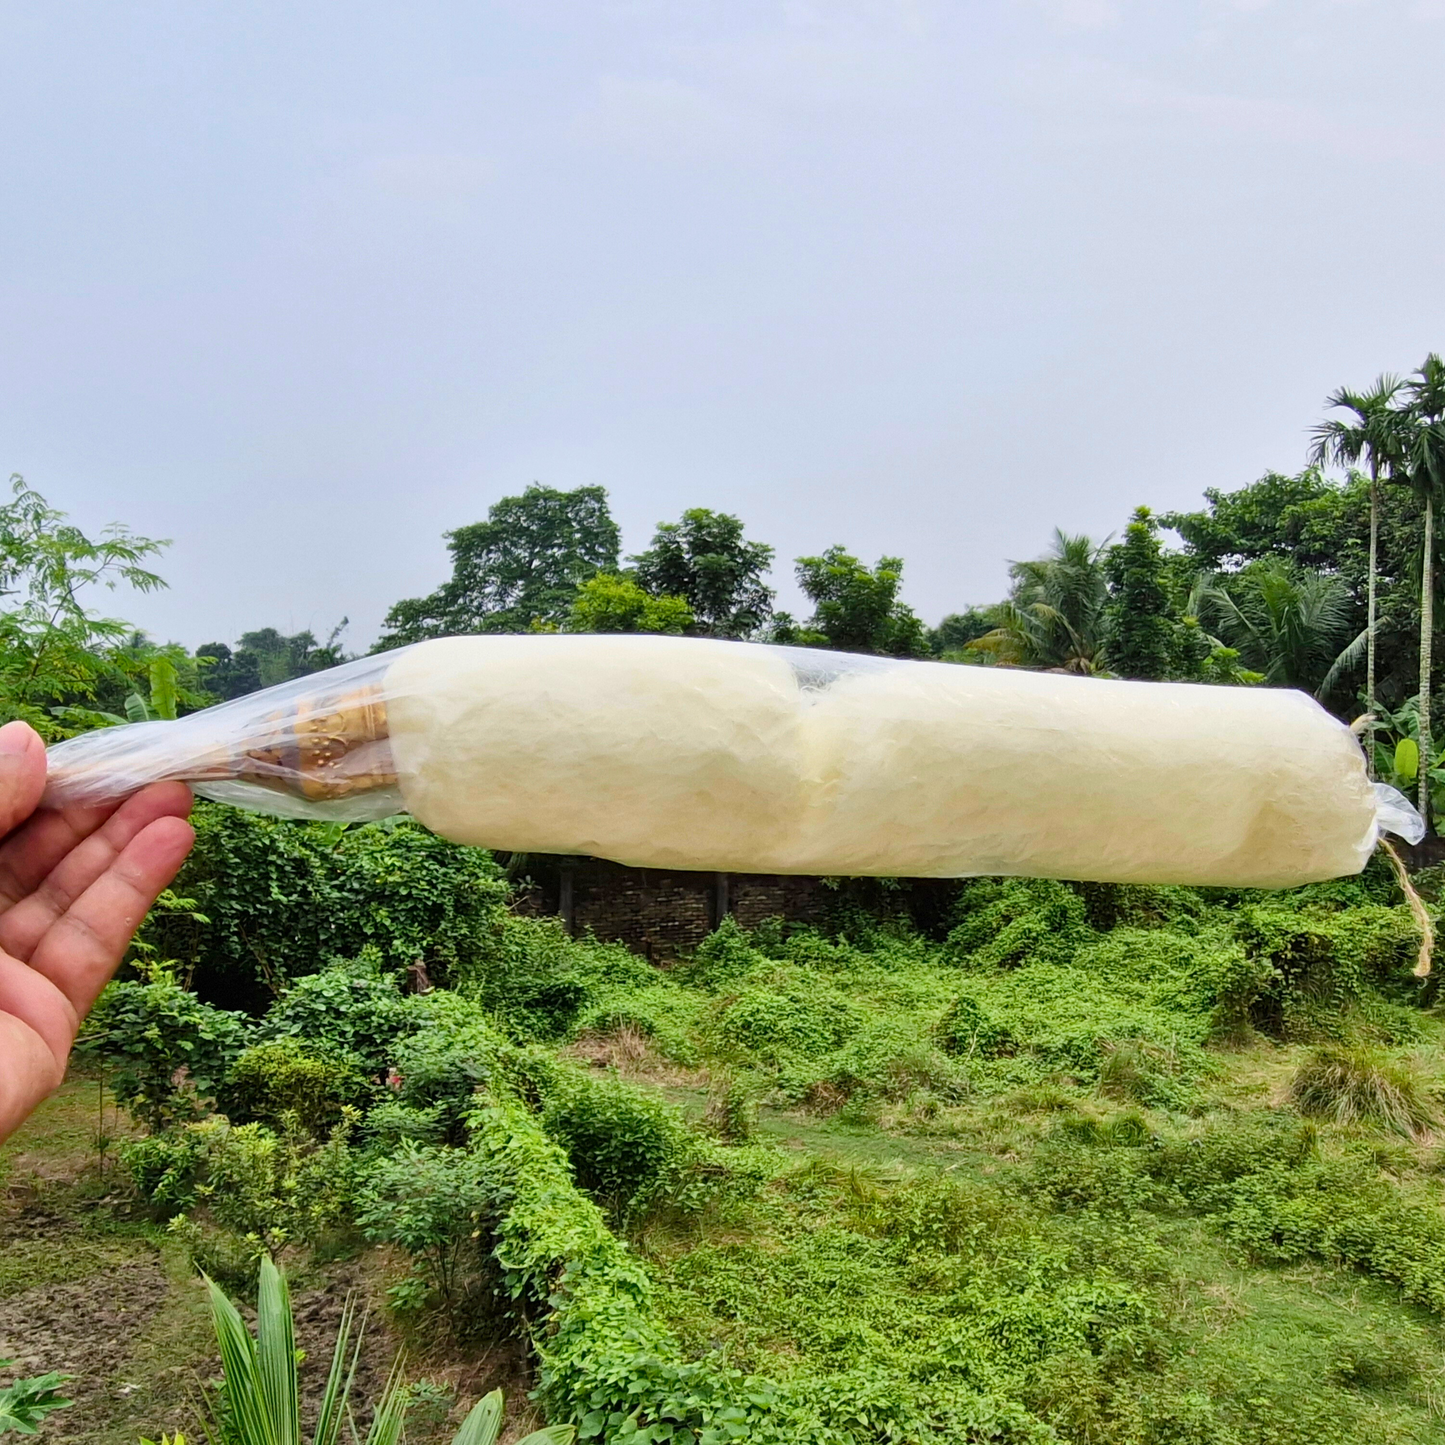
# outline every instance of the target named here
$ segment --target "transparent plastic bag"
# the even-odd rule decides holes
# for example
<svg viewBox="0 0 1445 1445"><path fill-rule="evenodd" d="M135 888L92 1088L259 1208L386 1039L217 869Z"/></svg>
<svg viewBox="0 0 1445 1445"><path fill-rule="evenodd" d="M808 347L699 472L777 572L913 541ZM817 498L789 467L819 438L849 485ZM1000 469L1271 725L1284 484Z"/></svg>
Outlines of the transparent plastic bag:
<svg viewBox="0 0 1445 1445"><path fill-rule="evenodd" d="M99 803L160 779L184 779L209 798L286 817L363 821L406 810L449 839L514 851L591 855L639 866L736 872L903 876L1026 875L1127 882L1286 886L1360 871L1384 829L1414 840L1424 827L1401 795L1369 784L1359 744L1346 728L1303 694L1280 690L1124 682L706 640L637 636L511 635L439 639L348 664L172 721L103 729L52 747L48 804Z"/></svg>
<svg viewBox="0 0 1445 1445"><path fill-rule="evenodd" d="M405 811L388 742L385 680L398 653L366 658L238 698L173 721L156 721L100 729L51 746L45 804L49 806L92 805L124 796L153 781L186 780L202 797L285 818L366 822Z"/></svg>

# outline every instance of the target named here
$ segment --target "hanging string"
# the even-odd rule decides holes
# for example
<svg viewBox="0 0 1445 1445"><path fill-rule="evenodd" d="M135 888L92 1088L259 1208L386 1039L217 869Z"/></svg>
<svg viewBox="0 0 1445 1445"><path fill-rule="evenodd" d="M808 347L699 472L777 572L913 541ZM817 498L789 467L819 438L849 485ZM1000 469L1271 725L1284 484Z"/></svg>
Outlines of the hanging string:
<svg viewBox="0 0 1445 1445"><path fill-rule="evenodd" d="M1434 936L1434 929L1427 907L1411 882L1405 865L1394 845L1388 839L1381 837L1379 845L1388 857L1421 935L1420 949L1414 973L1418 978L1430 975Z"/></svg>

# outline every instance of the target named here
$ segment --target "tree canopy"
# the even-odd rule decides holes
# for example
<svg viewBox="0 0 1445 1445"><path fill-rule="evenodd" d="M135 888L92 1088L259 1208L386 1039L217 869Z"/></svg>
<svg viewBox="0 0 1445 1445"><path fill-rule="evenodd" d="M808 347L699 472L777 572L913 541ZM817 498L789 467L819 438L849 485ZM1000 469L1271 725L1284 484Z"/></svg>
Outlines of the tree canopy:
<svg viewBox="0 0 1445 1445"><path fill-rule="evenodd" d="M338 640L346 623L345 618L320 645L312 632L304 631L288 636L270 627L242 634L234 650L224 643L206 643L197 649L196 657L211 660L204 673L204 687L214 698L227 700L341 664L348 659Z"/></svg>
<svg viewBox="0 0 1445 1445"><path fill-rule="evenodd" d="M692 627L693 615L685 599L674 596L655 596L643 589L632 576L603 572L595 575L579 586L564 630L577 633L617 633L636 632L681 635Z"/></svg>
<svg viewBox="0 0 1445 1445"><path fill-rule="evenodd" d="M617 570L621 534L609 511L606 490L587 485L568 492L533 484L519 497L505 497L490 508L487 519L447 533L453 576L427 598L401 600L388 611L377 651L432 637L475 633L527 631L535 621L561 627L570 615L579 585L598 572Z"/></svg>
<svg viewBox="0 0 1445 1445"><path fill-rule="evenodd" d="M773 631L775 641L826 647L838 650L902 657L919 657L927 652L927 632L922 622L900 596L903 559L883 556L872 570L837 544L818 556L797 558L796 574L800 587L815 606L812 618L800 628L788 614L778 613Z"/></svg>
<svg viewBox="0 0 1445 1445"><path fill-rule="evenodd" d="M655 596L683 598L692 613L691 629L705 635L728 638L749 638L760 631L772 615L775 594L762 580L772 563L774 549L766 544L746 541L739 518L700 507L686 510L680 522L659 524L650 548L633 558L638 585Z"/></svg>

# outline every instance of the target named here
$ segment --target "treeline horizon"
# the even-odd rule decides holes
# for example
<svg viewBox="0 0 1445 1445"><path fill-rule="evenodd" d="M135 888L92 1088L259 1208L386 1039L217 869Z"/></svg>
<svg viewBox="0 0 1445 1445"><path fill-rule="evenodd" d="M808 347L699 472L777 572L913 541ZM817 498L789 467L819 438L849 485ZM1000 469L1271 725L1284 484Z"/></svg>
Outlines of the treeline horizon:
<svg viewBox="0 0 1445 1445"><path fill-rule="evenodd" d="M605 488L531 486L490 506L486 518L445 533L452 572L429 594L392 603L372 653L437 636L498 633L651 633L759 641L964 664L1039 669L1084 676L1299 688L1347 720L1369 713L1367 745L1374 772L1420 793L1445 786L1431 743L1435 602L1441 573L1433 511L1445 485L1445 365L1433 354L1409 379L1382 377L1364 392L1333 392L1298 472L1271 472L1238 490L1206 489L1200 510L1161 513L1139 506L1116 540L1058 533L1044 556L1011 564L1008 594L995 603L963 605L930 627L903 598L904 558L885 555L870 563L841 544L793 559L794 576L812 611L804 618L779 608L770 577L778 554L729 512L693 507L657 527L647 548L625 556ZM90 727L191 710L328 668L347 660L343 619L326 639L264 626L190 651L89 611L79 599L95 583L153 590L166 584L148 567L163 545L118 526L90 539L17 476L12 500L0 510L0 584L10 603L0 617L0 694L10 715L28 717L50 738Z"/></svg>

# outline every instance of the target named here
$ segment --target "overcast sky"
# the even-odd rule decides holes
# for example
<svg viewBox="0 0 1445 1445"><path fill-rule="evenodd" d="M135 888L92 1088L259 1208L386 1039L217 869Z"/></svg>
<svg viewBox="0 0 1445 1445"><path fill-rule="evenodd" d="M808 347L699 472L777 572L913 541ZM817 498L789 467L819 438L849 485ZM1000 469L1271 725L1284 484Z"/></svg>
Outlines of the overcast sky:
<svg viewBox="0 0 1445 1445"><path fill-rule="evenodd" d="M715 0L413 0L395 3L0 0L0 460L89 527L115 520L168 539L165 595L104 599L109 609L189 646L264 625L324 631L346 614L352 647L367 646L392 600L429 591L447 575L443 534L530 483L606 486L630 551L688 505L732 510L779 553L776 582L794 604L790 558L837 542L867 558L905 557L905 595L927 619L1003 593L1008 559L1038 555L1055 525L1103 536L1136 505L1191 506L1205 486L1239 487L1271 468L1297 470L1324 394L1445 348L1445 0L973 0Z"/></svg>

